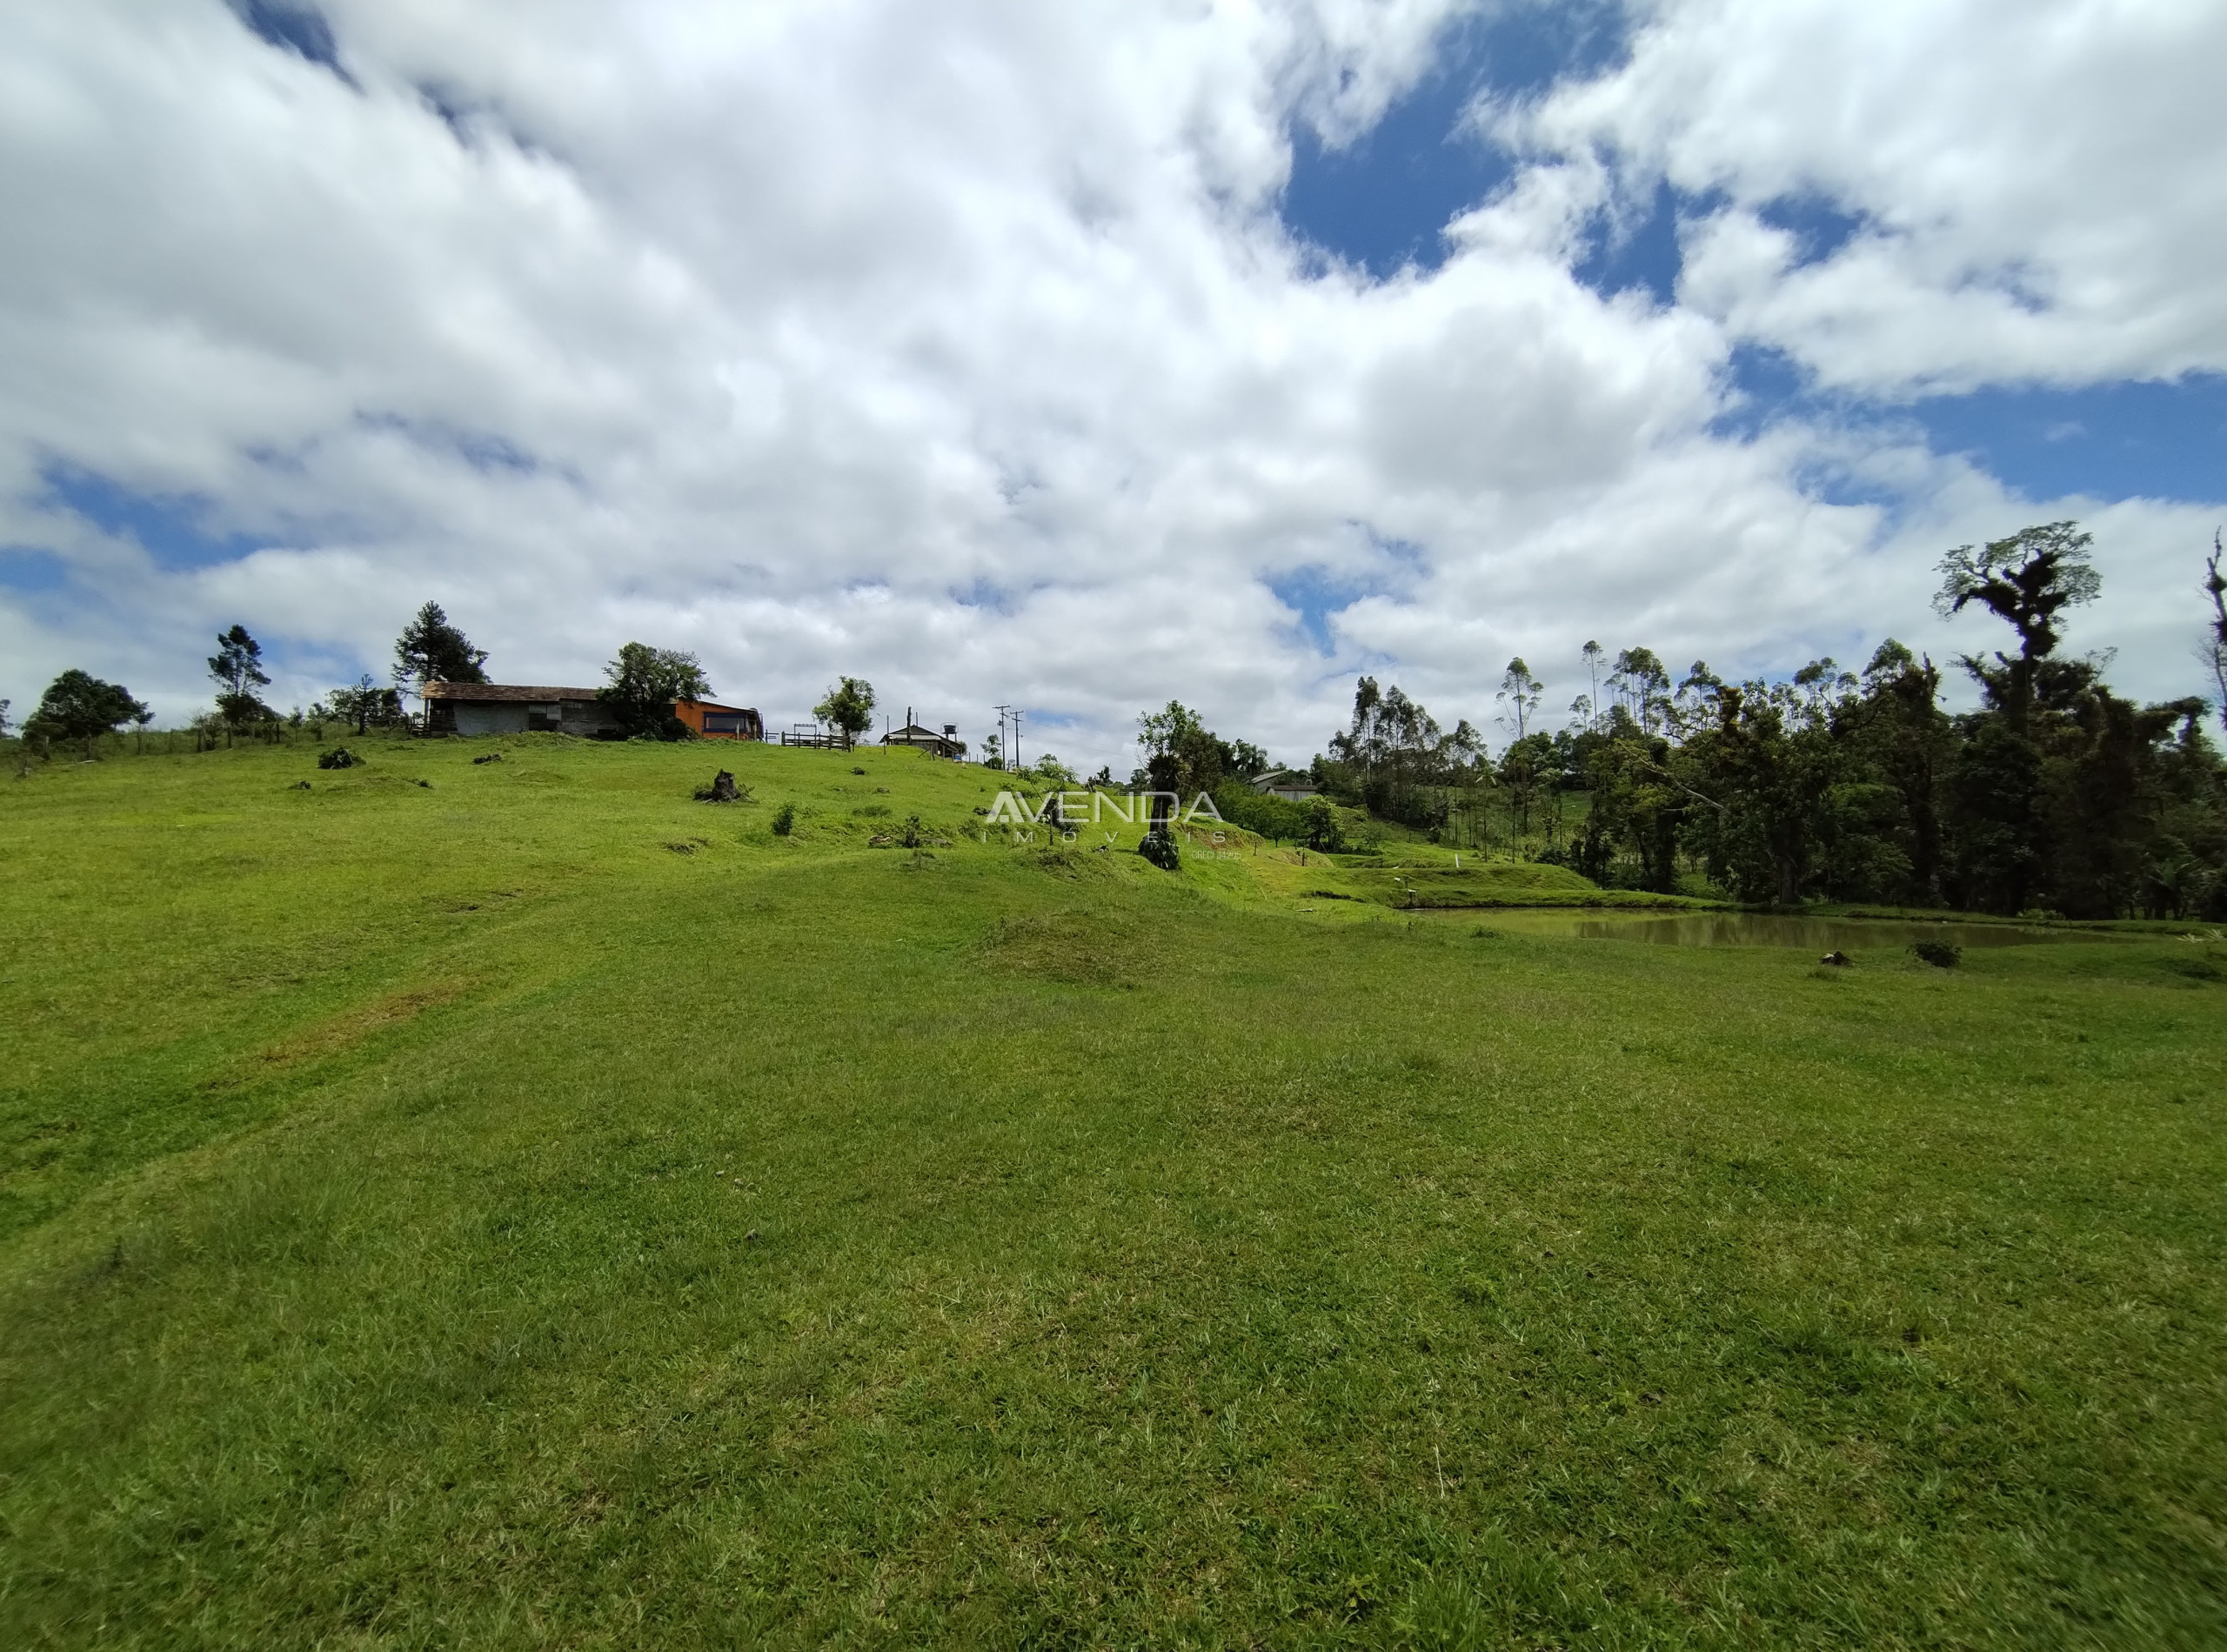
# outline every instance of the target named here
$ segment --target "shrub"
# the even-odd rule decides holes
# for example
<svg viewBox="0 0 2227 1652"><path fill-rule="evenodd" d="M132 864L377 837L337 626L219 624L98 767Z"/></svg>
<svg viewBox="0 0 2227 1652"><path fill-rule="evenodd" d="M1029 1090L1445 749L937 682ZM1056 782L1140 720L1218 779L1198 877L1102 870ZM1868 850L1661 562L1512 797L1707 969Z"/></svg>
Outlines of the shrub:
<svg viewBox="0 0 2227 1652"><path fill-rule="evenodd" d="M321 770L340 770L362 766L364 761L344 747L318 754L318 766Z"/></svg>
<svg viewBox="0 0 2227 1652"><path fill-rule="evenodd" d="M1935 939L1923 939L1914 943L1909 950L1922 961L1939 968L1953 968L1960 962L1961 947L1952 943Z"/></svg>
<svg viewBox="0 0 2227 1652"><path fill-rule="evenodd" d="M1177 871L1180 865L1180 852L1174 838L1162 827L1156 827L1145 834L1140 843L1138 852L1154 865L1170 872Z"/></svg>
<svg viewBox="0 0 2227 1652"><path fill-rule="evenodd" d="M795 819L795 810L792 803L784 802L772 819L772 830L777 835L785 837L792 833Z"/></svg>

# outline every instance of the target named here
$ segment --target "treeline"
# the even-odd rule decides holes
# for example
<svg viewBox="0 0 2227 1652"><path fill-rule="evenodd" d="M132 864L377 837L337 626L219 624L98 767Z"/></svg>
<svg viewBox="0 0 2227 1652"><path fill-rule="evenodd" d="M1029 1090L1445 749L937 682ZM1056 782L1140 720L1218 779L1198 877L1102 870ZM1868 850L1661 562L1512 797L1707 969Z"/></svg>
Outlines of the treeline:
<svg viewBox="0 0 2227 1652"><path fill-rule="evenodd" d="M488 652L475 645L434 601L423 605L396 639L391 681L383 685L368 674L326 693L311 706L282 714L261 697L273 679L263 668L262 645L237 623L217 637L217 651L205 663L216 691L213 708L193 718L188 726L196 751L244 739L278 743L305 731L320 740L329 722L351 726L359 734L376 729L416 731L421 721L407 712L405 692L415 691L422 702L430 684L485 684ZM608 665L599 697L611 707L621 737L659 740L693 739L695 732L672 713L676 700L711 699L712 692L696 654L629 641ZM142 750L153 712L124 687L72 668L50 683L36 711L16 729L25 759L69 745L92 757L97 740L131 725ZM869 727L875 700L872 685L861 679L844 677L814 711L820 721L852 739ZM0 699L0 736L10 732L9 701Z"/></svg>
<svg viewBox="0 0 2227 1652"><path fill-rule="evenodd" d="M404 705L403 690L413 685L420 695L431 682L485 683L485 651L474 647L435 602L424 605L396 640L392 686L380 685L366 673L355 684L338 687L307 708L281 714L260 696L273 680L263 668L263 646L242 625L235 624L217 637L217 651L205 663L216 691L214 708L194 717L189 726L197 749L244 739L275 741L307 728L321 735L327 722L352 725L359 734L373 728L414 727ZM154 713L125 688L71 668L50 683L36 711L16 730L26 751L49 754L57 745L77 745L90 758L97 739L130 724L144 733ZM8 702L0 700L0 732L5 732Z"/></svg>
<svg viewBox="0 0 2227 1652"><path fill-rule="evenodd" d="M2227 771L2204 726L2207 702L2193 698L2144 706L2117 696L2105 679L2109 659L2061 652L2063 616L2101 591L2087 533L2059 521L1947 555L1936 606L1945 617L1979 610L2009 625L2008 645L1955 659L1981 692L1978 709L1954 715L1941 706L1942 670L1889 639L1859 672L1815 660L1782 682L1724 680L1699 661L1677 679L1649 650L1583 649L1588 684L1560 729L1540 726L1546 688L1521 659L1509 662L1497 699L1507 744L1495 759L1467 719L1449 732L1398 688L1361 679L1351 718L1307 771L1324 797L1448 842L1521 849L1614 886L1720 891L1742 900L1781 905L1824 900L2072 916L2227 920ZM1145 745L1183 790L1234 772L1240 743L1221 742L1177 706L1146 720ZM1278 838L1321 840L1326 813L1225 786L1231 819ZM2201 587L2210 600L2203 657L2227 718L2227 584L2217 541Z"/></svg>

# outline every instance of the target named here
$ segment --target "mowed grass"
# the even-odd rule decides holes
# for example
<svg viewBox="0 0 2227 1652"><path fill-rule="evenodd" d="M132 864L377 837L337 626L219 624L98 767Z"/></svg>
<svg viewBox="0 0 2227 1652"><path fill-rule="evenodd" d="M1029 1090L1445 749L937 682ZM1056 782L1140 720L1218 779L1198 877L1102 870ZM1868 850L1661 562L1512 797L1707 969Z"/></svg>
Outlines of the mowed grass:
<svg viewBox="0 0 2227 1652"><path fill-rule="evenodd" d="M975 838L995 778L911 757L541 740L373 745L370 769L322 774L298 749L45 770L1 794L4 1196L0 1221L0 1645L2215 1646L2227 1641L2227 1376L2222 1373L2224 949L2167 940L2001 949L1939 972L1882 954L1833 972L1797 953L1555 940L1306 898L1313 869L1245 845L1167 876L1135 857ZM866 844L914 813L950 846L925 855ZM756 790L752 806L690 801L721 762Z"/></svg>

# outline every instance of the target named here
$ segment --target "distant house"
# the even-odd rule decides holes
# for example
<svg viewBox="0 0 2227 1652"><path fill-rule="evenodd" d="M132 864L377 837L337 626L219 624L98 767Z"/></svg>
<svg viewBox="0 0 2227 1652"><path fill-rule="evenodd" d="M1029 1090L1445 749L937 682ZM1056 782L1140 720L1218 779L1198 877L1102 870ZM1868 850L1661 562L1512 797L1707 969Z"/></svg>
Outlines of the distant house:
<svg viewBox="0 0 2227 1652"><path fill-rule="evenodd" d="M707 701L683 700L676 703L673 714L702 737L762 741L764 735L762 721L756 709L736 707Z"/></svg>
<svg viewBox="0 0 2227 1652"><path fill-rule="evenodd" d="M427 731L471 736L548 731L589 738L614 738L625 732L612 709L593 688L434 682L425 686ZM673 714L699 734L712 738L762 739L762 724L756 710L692 700L676 702Z"/></svg>
<svg viewBox="0 0 2227 1652"><path fill-rule="evenodd" d="M944 724L940 733L913 722L912 710L908 707L906 724L903 727L885 735L880 743L886 746L920 749L938 757L955 759L964 757L967 745L958 738L956 724Z"/></svg>
<svg viewBox="0 0 2227 1652"><path fill-rule="evenodd" d="M1287 769L1275 769L1254 777L1247 783L1257 792L1296 802L1307 801L1318 795L1318 789L1307 772Z"/></svg>

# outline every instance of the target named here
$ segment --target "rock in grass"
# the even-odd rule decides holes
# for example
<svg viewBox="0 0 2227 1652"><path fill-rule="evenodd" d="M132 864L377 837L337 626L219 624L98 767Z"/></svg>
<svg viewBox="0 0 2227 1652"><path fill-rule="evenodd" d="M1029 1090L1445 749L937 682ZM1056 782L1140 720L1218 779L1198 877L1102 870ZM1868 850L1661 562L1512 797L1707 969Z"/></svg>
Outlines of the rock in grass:
<svg viewBox="0 0 2227 1652"><path fill-rule="evenodd" d="M1822 965L1842 967L1850 966L1852 961L1847 954L1836 949L1823 955L1819 961Z"/></svg>
<svg viewBox="0 0 2227 1652"><path fill-rule="evenodd" d="M503 758L501 752L492 752L473 758L471 761L474 766L478 766L503 761Z"/></svg>
<svg viewBox="0 0 2227 1652"><path fill-rule="evenodd" d="M727 803L743 800L744 792L731 772L721 769L709 787L699 789L695 794L696 799L715 803Z"/></svg>

